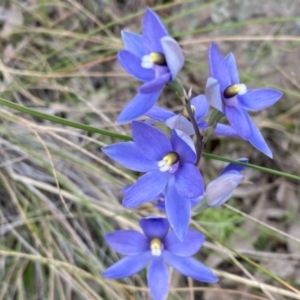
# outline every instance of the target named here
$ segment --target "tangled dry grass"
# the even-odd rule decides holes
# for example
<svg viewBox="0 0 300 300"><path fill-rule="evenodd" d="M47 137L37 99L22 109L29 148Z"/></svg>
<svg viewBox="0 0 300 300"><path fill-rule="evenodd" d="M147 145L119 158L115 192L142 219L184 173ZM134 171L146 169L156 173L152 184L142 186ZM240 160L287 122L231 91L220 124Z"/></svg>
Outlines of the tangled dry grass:
<svg viewBox="0 0 300 300"><path fill-rule="evenodd" d="M58 0L8 0L0 2L0 50L1 98L55 116L117 132L130 134L129 126L115 126L115 119L121 109L135 93L136 82L124 73L116 61L116 53L122 46L119 30L126 28L138 32L142 13L146 5L156 9L164 19L170 31L182 45L188 61L180 77L188 88L192 85L194 93L203 92L207 75L206 52L210 41L216 41L225 53L232 51L237 57L243 80L250 86L263 86L276 87L284 92L284 97L277 105L254 115L254 119L262 130L274 154L274 160L269 160L246 143L237 140L211 139L204 151L232 158L249 157L251 163L300 176L299 131L300 90L299 37L300 10L296 0L238 1L234 0L200 1L152 1ZM135 211L125 210L121 205L120 188L135 181L136 175L108 161L100 151L102 146L112 143L115 139L56 124L0 106L0 191L1 195L0 224L0 299L149 299L145 281L145 273L120 281L105 281L100 273L119 258L103 241L103 234L118 229L136 229L137 219L146 214L157 213L149 203ZM172 273L170 299L300 299L300 255L299 182L248 168L246 172L247 181L238 188L227 206L195 216L192 225L209 236L198 258L214 269L220 280L218 284L206 286ZM207 183L218 174L224 163L203 159L201 167ZM178 112L181 108L179 102L166 92L159 103Z"/></svg>

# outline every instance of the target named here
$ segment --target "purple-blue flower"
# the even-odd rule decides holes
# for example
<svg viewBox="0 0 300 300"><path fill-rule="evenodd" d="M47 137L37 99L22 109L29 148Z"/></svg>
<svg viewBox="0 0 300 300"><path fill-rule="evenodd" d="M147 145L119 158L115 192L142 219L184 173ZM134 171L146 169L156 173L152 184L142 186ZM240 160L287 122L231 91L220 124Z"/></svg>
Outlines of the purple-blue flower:
<svg viewBox="0 0 300 300"><path fill-rule="evenodd" d="M174 80L184 64L184 57L181 49L178 44L173 38L169 36L168 32L164 25L156 14L148 7L144 13L142 35L137 34L126 31L122 31L122 37L125 49L118 52L118 59L123 68L130 74L139 80L144 81L143 85L139 87L137 95L132 100L122 111L117 119L118 123L122 123L131 121L145 114L155 103L158 99L165 84Z"/></svg>
<svg viewBox="0 0 300 300"><path fill-rule="evenodd" d="M271 106L281 98L282 93L276 90L267 88L255 89L247 89L246 85L240 82L235 59L232 53L229 54L224 58L216 44L212 43L209 50L208 61L209 62L210 76L207 81L206 88L206 94L209 104L225 114L230 124L241 137L246 140L263 153L272 158L272 154L260 132L246 111L256 111Z"/></svg>
<svg viewBox="0 0 300 300"><path fill-rule="evenodd" d="M157 106L153 106L145 115L157 121L161 122L165 122L166 125L172 129L177 129L182 131L189 135L194 134L194 129L191 122L187 119L189 118L186 109L183 110L182 114L177 115L172 112ZM205 96L203 95L199 95L191 99L191 107L194 112L195 119L199 128L204 131L207 129L208 123L202 119L207 115L209 106ZM230 126L218 123L214 131L214 134L222 136L229 136L234 137L238 136L237 132Z"/></svg>
<svg viewBox="0 0 300 300"><path fill-rule="evenodd" d="M235 188L241 183L245 176L241 173L245 167L241 165L238 165L234 163L230 163L225 167L217 178L209 183L206 188L206 196L205 196L207 204L211 207L216 207L220 206L226 202L231 196ZM245 158L241 158L237 160L248 164L248 159Z"/></svg>
<svg viewBox="0 0 300 300"><path fill-rule="evenodd" d="M166 135L156 128L148 124L142 122L134 121L132 127L133 142L122 142L107 146L102 149L106 155L115 160L127 168L135 171L147 173L142 176L125 192L125 196L123 200L123 206L131 208L141 204L141 203L157 199L162 192L165 196L166 213L172 228L182 241L189 225L191 205L187 199L192 199L201 196L204 191L204 185L202 176L199 170L195 165L196 159L196 154L192 149L178 134L176 130L171 130L171 141Z"/></svg>
<svg viewBox="0 0 300 300"><path fill-rule="evenodd" d="M148 264L147 277L148 287L154 300L161 300L166 299L170 283L168 271L166 263L182 274L202 282L216 282L219 280L210 269L190 256L194 255L201 247L205 239L203 235L196 231L191 229L188 230L184 239L181 242L172 231L169 231L169 224L166 218L152 217L140 220L140 225L144 233L142 233L132 230L121 230L105 235L106 242L117 252L126 256L104 271L103 277L115 279L130 276L138 272Z"/></svg>

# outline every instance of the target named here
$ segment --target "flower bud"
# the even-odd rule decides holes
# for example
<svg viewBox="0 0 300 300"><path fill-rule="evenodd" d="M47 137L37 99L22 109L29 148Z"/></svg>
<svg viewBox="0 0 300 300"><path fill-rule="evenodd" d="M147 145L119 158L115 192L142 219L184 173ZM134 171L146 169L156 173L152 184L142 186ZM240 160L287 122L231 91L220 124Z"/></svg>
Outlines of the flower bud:
<svg viewBox="0 0 300 300"><path fill-rule="evenodd" d="M231 197L232 193L234 190L240 183L243 180L244 176L237 171L231 171L226 173L225 173L220 176L208 184L207 188L206 189L206 200L208 205L212 207L215 207L220 206L224 203Z"/></svg>
<svg viewBox="0 0 300 300"><path fill-rule="evenodd" d="M186 108L185 107L182 111L182 115L189 120L190 120L190 117ZM191 110L194 115L195 113L195 108L192 104L191 106Z"/></svg>

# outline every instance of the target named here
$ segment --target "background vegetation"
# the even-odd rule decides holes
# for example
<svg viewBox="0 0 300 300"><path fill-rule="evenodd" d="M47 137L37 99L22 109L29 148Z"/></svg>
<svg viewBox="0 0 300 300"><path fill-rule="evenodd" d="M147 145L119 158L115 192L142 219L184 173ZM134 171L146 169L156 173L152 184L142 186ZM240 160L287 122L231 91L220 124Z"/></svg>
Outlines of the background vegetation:
<svg viewBox="0 0 300 300"><path fill-rule="evenodd" d="M300 67L299 60L300 8L298 0L223 0L209 1L189 0L185 1L141 0L1 0L0 5L0 188L0 299L149 299L144 272L126 279L117 281L102 279L101 272L120 257L103 242L103 234L118 229L138 229L137 220L146 215L158 213L151 204L146 204L134 211L122 208L120 188L133 182L137 175L111 162L101 152L101 147L121 139L94 132L99 128L130 136L130 126L115 126L116 117L122 108L133 96L138 82L127 75L116 62L116 53L122 47L120 29L140 31L141 17L146 6L151 6L162 17L170 32L181 44L186 56L186 64L180 76L187 89L192 86L195 95L203 91L208 74L206 56L210 41L217 42L224 54L232 51L236 56L242 79L249 87L273 87L284 92L283 98L274 107L252 115L274 153L274 159L270 160L247 143L237 139L212 138L205 148L206 152L230 158L248 157L252 164L284 172L282 176L250 168L246 170L246 180L236 191L226 207L208 210L194 217L193 226L207 235L207 240L197 258L214 269L220 279L219 283L209 286L183 277L173 271L169 299L300 299L300 264L299 177L288 178L289 174L300 176L299 128ZM225 163L217 160L202 159L202 169L206 183L215 178ZM181 110L180 102L165 91L159 103L175 111ZM83 124L74 128L48 121L52 116ZM26 107L49 116L27 114L22 107ZM9 103L20 105L12 108Z"/></svg>

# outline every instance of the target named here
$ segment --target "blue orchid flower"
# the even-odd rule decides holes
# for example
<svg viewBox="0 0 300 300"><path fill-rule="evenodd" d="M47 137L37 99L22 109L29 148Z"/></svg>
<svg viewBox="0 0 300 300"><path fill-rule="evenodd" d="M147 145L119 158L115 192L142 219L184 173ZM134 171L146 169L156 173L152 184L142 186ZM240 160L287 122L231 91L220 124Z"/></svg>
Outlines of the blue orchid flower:
<svg viewBox="0 0 300 300"><path fill-rule="evenodd" d="M206 188L206 194L205 198L208 206L212 207L216 207L220 206L226 202L231 196L235 188L241 183L245 176L241 173L245 168L244 166L235 164L236 163L230 163L223 169L218 177L214 180L209 183ZM237 161L248 163L248 158L241 158Z"/></svg>
<svg viewBox="0 0 300 300"><path fill-rule="evenodd" d="M121 230L106 235L105 239L110 246L117 252L126 256L103 272L103 277L112 279L123 278L135 274L148 265L147 276L148 287L154 300L165 300L168 293L170 281L168 271L166 264L168 264L179 272L184 275L203 282L213 283L219 280L210 269L190 256L195 254L201 247L205 239L203 235L196 231L191 229L188 230L184 239L180 242L173 231L169 231L169 224L166 218L153 217L140 220L140 226L144 232L142 233L132 230Z"/></svg>
<svg viewBox="0 0 300 300"><path fill-rule="evenodd" d="M256 148L271 158L272 158L272 154L260 132L246 111L256 111L270 106L277 102L281 97L282 93L276 90L267 88L255 89L247 89L245 84L240 83L239 76L234 56L231 53L224 58L216 44L212 43L209 50L209 55L208 59L210 72L210 76L207 81L206 88L206 93L207 99L211 106L212 106L225 114L229 122L236 132L244 139L248 141Z"/></svg>
<svg viewBox="0 0 300 300"><path fill-rule="evenodd" d="M154 105L162 91L165 84L174 80L184 64L184 57L181 49L178 44L173 38L169 36L168 32L164 25L156 14L149 8L147 8L144 15L143 24L142 35L137 34L126 31L122 31L122 37L125 49L118 52L118 60L122 67L130 74L145 83L139 87L137 95L132 100L123 110L120 114L117 120L118 123L123 123L131 121L143 115Z"/></svg>
<svg viewBox="0 0 300 300"><path fill-rule="evenodd" d="M137 206L144 202L152 201L158 198L161 193L165 195L166 213L170 223L174 231L182 241L189 225L191 205L186 199L192 199L201 196L204 191L204 185L202 176L199 170L195 165L196 159L196 153L178 134L176 130L172 130L171 135L171 140L163 133L156 128L143 122L133 121L132 128L133 142L122 142L107 146L102 149L105 154L127 168L139 172L147 172L142 176L126 191L123 201L123 206L130 208Z"/></svg>
<svg viewBox="0 0 300 300"><path fill-rule="evenodd" d="M182 110L182 114L176 114L170 111L157 106L153 106L145 115L156 121L163 122L170 128L180 130L184 132L189 135L194 135L194 129L191 122L187 119L189 119L186 109ZM209 105L205 96L203 95L199 95L191 99L191 107L194 112L195 119L199 128L204 131L207 129L208 123L202 119L206 116L208 111ZM230 126L218 123L214 131L214 135L235 137L239 136L235 130Z"/></svg>

